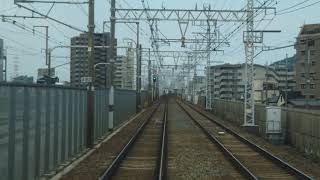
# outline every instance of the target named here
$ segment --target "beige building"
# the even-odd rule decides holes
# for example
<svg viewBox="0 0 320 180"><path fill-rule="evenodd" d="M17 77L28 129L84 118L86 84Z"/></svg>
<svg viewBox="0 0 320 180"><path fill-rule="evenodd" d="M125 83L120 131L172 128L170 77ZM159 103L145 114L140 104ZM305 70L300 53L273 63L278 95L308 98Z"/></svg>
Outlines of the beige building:
<svg viewBox="0 0 320 180"><path fill-rule="evenodd" d="M136 67L134 63L135 57L135 53L134 49L130 48L129 48L126 53L126 56L123 56L118 59L115 64L116 66L116 68L114 82L116 88L126 89L130 89L135 90L136 88Z"/></svg>
<svg viewBox="0 0 320 180"><path fill-rule="evenodd" d="M297 59L296 60L296 90L301 92L304 97L308 99L313 99L320 98L320 70L319 72L320 66L320 24L310 24L308 25L304 25L301 30L297 38L295 46Z"/></svg>
<svg viewBox="0 0 320 180"><path fill-rule="evenodd" d="M245 84L245 64L222 64L224 65L211 66L210 70L211 92L211 97L217 99L240 100L244 100ZM278 81L279 77L276 72L272 69L261 65L254 65L255 70L254 91L255 102L260 103L265 103L266 99L274 98L278 96L279 92Z"/></svg>
<svg viewBox="0 0 320 180"><path fill-rule="evenodd" d="M278 75L279 79L278 82L279 90L284 91L294 91L296 87L295 74L296 76L295 67L296 56L292 56L294 57L289 57L279 61L277 61L271 64L270 65L269 67L275 71Z"/></svg>

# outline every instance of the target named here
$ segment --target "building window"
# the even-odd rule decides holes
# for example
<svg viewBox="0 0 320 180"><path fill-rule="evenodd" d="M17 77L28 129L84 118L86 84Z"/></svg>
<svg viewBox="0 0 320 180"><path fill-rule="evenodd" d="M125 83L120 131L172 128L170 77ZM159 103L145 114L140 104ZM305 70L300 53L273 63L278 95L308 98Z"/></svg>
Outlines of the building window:
<svg viewBox="0 0 320 180"><path fill-rule="evenodd" d="M308 44L307 42L308 46L308 47L312 47L315 46L315 41L313 40L308 40Z"/></svg>
<svg viewBox="0 0 320 180"><path fill-rule="evenodd" d="M309 99L314 99L316 97L313 95L308 96L311 98Z"/></svg>
<svg viewBox="0 0 320 180"><path fill-rule="evenodd" d="M306 51L301 51L301 55L306 55Z"/></svg>
<svg viewBox="0 0 320 180"><path fill-rule="evenodd" d="M301 77L305 77L305 73L301 73Z"/></svg>
<svg viewBox="0 0 320 180"><path fill-rule="evenodd" d="M317 73L312 72L314 73L310 73L310 77L313 78L315 78L316 74Z"/></svg>
<svg viewBox="0 0 320 180"><path fill-rule="evenodd" d="M301 84L301 89L305 89L306 88L306 84Z"/></svg>
<svg viewBox="0 0 320 180"><path fill-rule="evenodd" d="M316 89L316 84L310 84L310 89Z"/></svg>
<svg viewBox="0 0 320 180"><path fill-rule="evenodd" d="M313 60L311 63L312 66L315 66L316 64L315 60L314 62Z"/></svg>

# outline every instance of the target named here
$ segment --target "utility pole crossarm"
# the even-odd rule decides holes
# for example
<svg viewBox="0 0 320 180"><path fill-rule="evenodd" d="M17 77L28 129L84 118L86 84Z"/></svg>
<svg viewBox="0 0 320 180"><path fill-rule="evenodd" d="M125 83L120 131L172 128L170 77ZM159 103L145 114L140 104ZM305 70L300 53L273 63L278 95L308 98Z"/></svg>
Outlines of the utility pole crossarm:
<svg viewBox="0 0 320 180"><path fill-rule="evenodd" d="M145 21L152 20L156 20L179 21L209 21L207 20L213 21L236 22L242 22L246 20L246 16L247 12L246 10L214 10L206 9L202 10L188 9L124 9L120 8L115 10L117 11L121 17L117 17L118 20L133 20L137 21L141 20Z"/></svg>

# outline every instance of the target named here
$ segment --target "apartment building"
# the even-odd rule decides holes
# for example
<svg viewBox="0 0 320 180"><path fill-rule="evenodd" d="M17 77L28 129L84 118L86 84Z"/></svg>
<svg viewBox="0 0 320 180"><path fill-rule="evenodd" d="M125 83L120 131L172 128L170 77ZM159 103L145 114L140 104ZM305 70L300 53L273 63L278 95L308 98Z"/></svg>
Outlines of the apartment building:
<svg viewBox="0 0 320 180"><path fill-rule="evenodd" d="M292 56L294 57L289 57L279 61L277 61L271 64L269 67L275 71L278 75L279 79L278 82L279 90L284 91L294 91L296 87L296 83L295 76L296 75L295 66L296 56Z"/></svg>
<svg viewBox="0 0 320 180"><path fill-rule="evenodd" d="M71 86L80 87L86 86L81 82L81 77L89 77L88 70L88 47L87 49L88 41L88 37L86 33L83 33L78 36L71 38L71 46L87 46L85 47L71 47L70 80ZM110 77L108 73L109 71L109 67L105 65L98 65L95 69L95 86L101 88L109 86L111 81ZM101 63L105 63L109 62L110 58L110 54L111 50L106 48L94 48L94 64ZM101 46L105 45L106 46L110 45L110 33L94 33L94 42L95 46Z"/></svg>
<svg viewBox="0 0 320 180"><path fill-rule="evenodd" d="M205 96L206 86L206 82L205 84L206 77L204 76L195 76L192 81L192 88L194 93L192 94L200 96Z"/></svg>
<svg viewBox="0 0 320 180"><path fill-rule="evenodd" d="M135 90L136 88L136 75L135 56L135 50L132 48L128 48L126 51L126 55L118 58L115 64L116 69L115 72L114 85L116 88L127 89Z"/></svg>
<svg viewBox="0 0 320 180"><path fill-rule="evenodd" d="M296 90L301 92L303 96L307 99L315 99L320 98L320 70L319 72L320 66L320 24L309 24L302 27L298 36L296 39L295 50L296 48L296 77L295 75L296 83Z"/></svg>
<svg viewBox="0 0 320 180"><path fill-rule="evenodd" d="M210 69L211 94L211 98L234 100L243 100L245 91L245 64L222 64L224 65L211 66ZM273 69L260 65L254 65L255 70L254 89L254 95L256 103L263 103L270 98L272 98L279 95L278 81L279 77Z"/></svg>

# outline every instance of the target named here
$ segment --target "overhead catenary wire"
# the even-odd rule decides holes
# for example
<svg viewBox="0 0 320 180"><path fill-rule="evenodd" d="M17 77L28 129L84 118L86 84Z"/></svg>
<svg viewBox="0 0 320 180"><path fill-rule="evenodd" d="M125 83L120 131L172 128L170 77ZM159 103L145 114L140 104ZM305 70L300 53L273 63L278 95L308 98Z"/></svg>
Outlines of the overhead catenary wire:
<svg viewBox="0 0 320 180"><path fill-rule="evenodd" d="M18 8L16 7L10 7L12 8L8 8L6 9L0 10L1 13L4 13Z"/></svg>
<svg viewBox="0 0 320 180"><path fill-rule="evenodd" d="M30 27L26 25L23 23L17 22L19 21L14 20L11 18L2 17L2 20L5 22L10 23L15 26L25 31L33 34L41 38L46 38L45 35L45 34L38 30L33 29L33 27ZM57 44L62 44L61 42L50 36L49 39L50 42Z"/></svg>
<svg viewBox="0 0 320 180"><path fill-rule="evenodd" d="M63 25L70 28L70 29L74 29L73 30L85 33L86 31L80 29L71 25L56 19L49 16L33 9L21 4L19 4L19 7L23 8L29 11L38 15L46 18L53 21Z"/></svg>
<svg viewBox="0 0 320 180"><path fill-rule="evenodd" d="M0 33L0 37L4 39L12 42L20 46L33 51L37 51L39 50L34 48L28 47L26 47L25 44L23 44L20 42L10 38L2 35Z"/></svg>
<svg viewBox="0 0 320 180"><path fill-rule="evenodd" d="M286 11L281 13L277 13L277 15L283 15L295 12L303 9L308 8L315 5L320 3L320 1L315 1L317 2L314 2L311 4L301 7L295 9L290 11Z"/></svg>
<svg viewBox="0 0 320 180"><path fill-rule="evenodd" d="M76 5L77 7L84 15L88 17L88 13L83 6L83 4L78 3L81 1L77 0L72 0L72 2L76 2ZM95 22L97 30L101 32L102 32L102 31L99 26L96 25L99 23Z"/></svg>
<svg viewBox="0 0 320 180"><path fill-rule="evenodd" d="M276 12L278 13L289 10L303 4L308 2L309 1L311 0L305 0L301 2L300 2L286 8L282 9Z"/></svg>
<svg viewBox="0 0 320 180"><path fill-rule="evenodd" d="M238 32L241 30L242 26L244 26L246 23L246 21L243 22L239 25L237 25L239 26L232 31L233 32L228 33L228 35L219 43L213 48L215 49L219 48L223 43L227 41L232 37ZM267 0L269 1L265 1L259 8L255 10L256 14L255 12L256 15L253 17L249 17L252 18L256 17L260 14L258 13L257 13L260 9L261 8L266 5L267 6L271 5L272 2L274 2L274 0ZM269 4L265 4L268 2L269 2Z"/></svg>

